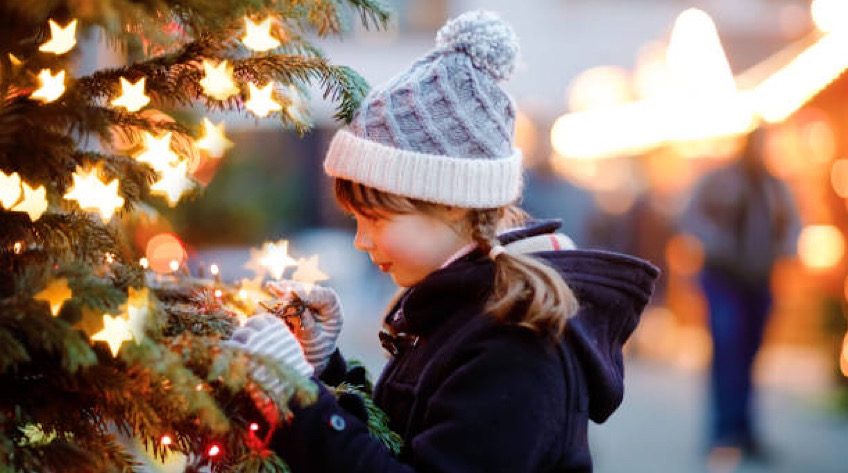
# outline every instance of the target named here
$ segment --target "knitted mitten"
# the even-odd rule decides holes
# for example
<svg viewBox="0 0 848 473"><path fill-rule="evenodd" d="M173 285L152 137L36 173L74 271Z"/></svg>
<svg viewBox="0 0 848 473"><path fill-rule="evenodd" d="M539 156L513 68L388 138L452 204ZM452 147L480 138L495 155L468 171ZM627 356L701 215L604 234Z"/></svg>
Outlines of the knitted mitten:
<svg viewBox="0 0 848 473"><path fill-rule="evenodd" d="M298 342L285 323L274 316L269 314L260 314L249 319L244 326L236 330L229 341L223 343L251 354L271 359L276 362L290 367L303 376L310 377L314 372L313 368L306 360ZM270 394L279 397L286 387L281 381L263 366L259 365L252 370L252 377L261 384L266 387Z"/></svg>
<svg viewBox="0 0 848 473"><path fill-rule="evenodd" d="M265 287L283 302L291 301L296 297L303 301L307 308L301 316L301 328L294 333L300 342L307 360L315 369L320 374L329 362L330 357L336 348L336 343L342 327L343 317L341 305L338 297L333 289L315 285L307 285L289 280L269 282Z"/></svg>

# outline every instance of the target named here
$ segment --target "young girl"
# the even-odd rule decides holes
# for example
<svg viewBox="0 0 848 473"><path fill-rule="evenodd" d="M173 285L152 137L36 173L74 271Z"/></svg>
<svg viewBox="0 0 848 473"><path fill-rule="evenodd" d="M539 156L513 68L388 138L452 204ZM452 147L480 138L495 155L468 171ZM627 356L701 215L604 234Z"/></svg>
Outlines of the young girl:
<svg viewBox="0 0 848 473"><path fill-rule="evenodd" d="M438 32L436 49L367 97L349 129L338 131L331 144L323 167L334 178L337 201L357 222L354 245L405 289L386 316L386 330L380 337L392 356L374 389L374 402L388 414L391 428L405 440L401 455L394 456L369 434L365 422L342 407L320 381L318 402L305 407L294 406L294 416L276 431L270 445L297 472L589 472L592 468L587 439L587 420L602 422L620 405L623 393L622 345L633 331L650 296L657 270L643 261L617 254L569 249L556 221L529 223L514 205L521 192L521 153L513 147L514 105L497 84L512 72L518 47L510 27L492 13L470 12L450 21ZM296 287L309 306L302 328L294 335L274 317L256 317L232 337L247 350L272 356L331 385L345 376L345 365L334 344L341 326L341 308L332 290L316 287L308 294ZM282 295L291 283L274 287Z"/></svg>

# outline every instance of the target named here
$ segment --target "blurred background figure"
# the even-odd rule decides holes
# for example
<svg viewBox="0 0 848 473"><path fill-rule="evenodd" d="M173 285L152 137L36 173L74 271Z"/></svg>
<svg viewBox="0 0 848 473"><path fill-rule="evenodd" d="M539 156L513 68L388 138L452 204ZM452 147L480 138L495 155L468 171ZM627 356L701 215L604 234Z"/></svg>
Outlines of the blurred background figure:
<svg viewBox="0 0 848 473"><path fill-rule="evenodd" d="M751 132L739 158L704 175L696 184L690 203L682 221L683 230L696 237L703 245L705 260L698 279L708 303L708 325L713 342L710 392L711 410L709 444L711 449L738 449L747 456L759 457L764 453L755 423L755 397L752 391L752 375L754 359L761 345L772 302L770 275L776 259L794 255L800 231L800 222L792 196L787 186L768 172L763 163L765 129L758 128Z"/></svg>

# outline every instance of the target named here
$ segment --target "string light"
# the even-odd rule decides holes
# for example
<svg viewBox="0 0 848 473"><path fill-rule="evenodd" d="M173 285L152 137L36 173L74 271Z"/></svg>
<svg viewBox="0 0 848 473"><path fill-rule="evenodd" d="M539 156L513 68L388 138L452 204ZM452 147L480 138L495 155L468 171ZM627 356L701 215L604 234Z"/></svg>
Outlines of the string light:
<svg viewBox="0 0 848 473"><path fill-rule="evenodd" d="M92 335L91 340L104 341L108 344L113 356L117 356L121 347L124 342L132 339L133 335L128 325L127 321L120 317L115 317L109 314L104 314L103 318L104 328L93 336Z"/></svg>
<svg viewBox="0 0 848 473"><path fill-rule="evenodd" d="M147 258L146 257L142 257L139 261L140 266L145 269L148 269L149 265L149 262Z"/></svg>
<svg viewBox="0 0 848 473"><path fill-rule="evenodd" d="M217 125L213 124L209 119L203 118L204 134L203 138L196 142L196 146L201 149L208 151L210 156L214 158L220 158L228 148L232 147L233 143L224 136L224 123L223 121Z"/></svg>
<svg viewBox="0 0 848 473"><path fill-rule="evenodd" d="M72 292L68 285L68 281L64 278L60 278L52 281L32 299L48 302L51 312L54 317L58 316L59 312L65 301L66 301L72 297Z"/></svg>
<svg viewBox="0 0 848 473"><path fill-rule="evenodd" d="M185 161L181 161L174 165L170 165L162 171L162 177L149 187L151 192L156 195L161 195L166 197L170 206L175 206L179 201L183 194L193 186L193 182L187 177L187 169L188 163Z"/></svg>
<svg viewBox="0 0 848 473"><path fill-rule="evenodd" d="M214 292L214 297L219 298L221 298L223 294L222 290L220 289L216 289Z"/></svg>
<svg viewBox="0 0 848 473"><path fill-rule="evenodd" d="M204 58L203 65L205 76L199 83L203 88L206 94L218 100L222 101L241 92L234 81L232 76L233 68L227 64L226 59L216 66Z"/></svg>
<svg viewBox="0 0 848 473"><path fill-rule="evenodd" d="M9 209L16 204L20 197L21 191L21 180L17 172L13 172L12 174L8 175L0 171L0 203L4 208Z"/></svg>
<svg viewBox="0 0 848 473"><path fill-rule="evenodd" d="M219 268L217 264L212 264L210 267L210 271L213 276L218 276L219 274Z"/></svg>
<svg viewBox="0 0 848 473"><path fill-rule="evenodd" d="M249 100L245 103L245 107L259 117L267 117L271 112L283 109L280 104L273 100L272 96L273 90L273 83L268 83L265 87L259 88L252 83L248 83L249 91Z"/></svg>
<svg viewBox="0 0 848 473"><path fill-rule="evenodd" d="M171 437L167 435L164 435L161 439L161 444L167 446L167 445L171 445L172 441Z"/></svg>
<svg viewBox="0 0 848 473"><path fill-rule="evenodd" d="M13 246L13 252L18 255L20 255L22 252L22 243L20 242L15 242Z"/></svg>
<svg viewBox="0 0 848 473"><path fill-rule="evenodd" d="M171 164L179 160L179 156L171 150L170 143L173 132L168 132L160 137L155 137L146 131L142 132L142 138L144 142L143 151L134 157L137 161L148 164L155 170L162 172L168 169Z"/></svg>
<svg viewBox="0 0 848 473"><path fill-rule="evenodd" d="M118 193L119 180L115 179L106 184L99 179L99 171L96 167L86 171L79 167L72 175L73 184L70 190L64 195L64 199L77 201L82 210L98 210L104 222L108 222L116 211L124 205L124 199Z"/></svg>
<svg viewBox="0 0 848 473"><path fill-rule="evenodd" d="M115 256L114 253L108 252L107 251L104 255L104 258L106 262L110 264L114 263Z"/></svg>
<svg viewBox="0 0 848 473"><path fill-rule="evenodd" d="M27 213L31 221L35 221L39 219L47 209L48 205L46 197L46 190L44 186L40 186L36 189L32 188L26 183L22 181L23 197L23 201L13 207L12 210Z"/></svg>
<svg viewBox="0 0 848 473"><path fill-rule="evenodd" d="M143 77L134 83L131 83L123 77L120 78L121 90L121 95L112 101L111 105L115 107L122 107L131 112L135 112L139 110L149 103L150 99L144 92L145 86L145 78Z"/></svg>
<svg viewBox="0 0 848 473"><path fill-rule="evenodd" d="M250 424L249 429L254 432L259 430L259 426L256 422Z"/></svg>
<svg viewBox="0 0 848 473"><path fill-rule="evenodd" d="M208 449L208 454L210 457L214 457L220 454L221 450L219 446L215 444L214 444Z"/></svg>
<svg viewBox="0 0 848 473"><path fill-rule="evenodd" d="M75 34L77 23L76 19L72 20L68 25L63 28L58 25L54 20L50 19L49 24L51 32L51 39L43 44L39 48L40 51L53 53L59 55L66 53L72 49L76 43Z"/></svg>
<svg viewBox="0 0 848 473"><path fill-rule="evenodd" d="M264 52L279 46L280 42L272 36L270 32L272 17L268 17L262 22L258 24L253 23L249 18L244 17L246 28L246 32L244 37L242 37L242 42L249 48L258 52Z"/></svg>
<svg viewBox="0 0 848 473"><path fill-rule="evenodd" d="M40 88L35 91L31 96L33 98L41 101L45 103L49 103L54 101L60 97L65 91L64 81L65 75L65 71L60 71L54 76L49 69L42 69L39 74L38 78L41 84Z"/></svg>
<svg viewBox="0 0 848 473"><path fill-rule="evenodd" d="M171 263L170 261L169 266L172 272L176 272L179 268L180 264L177 260L171 260Z"/></svg>

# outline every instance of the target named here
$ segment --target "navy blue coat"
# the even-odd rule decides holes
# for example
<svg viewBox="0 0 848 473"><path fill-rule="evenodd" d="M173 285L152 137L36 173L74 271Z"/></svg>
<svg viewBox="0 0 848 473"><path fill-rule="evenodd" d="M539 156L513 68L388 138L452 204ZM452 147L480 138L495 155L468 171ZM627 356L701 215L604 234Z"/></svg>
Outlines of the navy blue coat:
<svg viewBox="0 0 848 473"><path fill-rule="evenodd" d="M494 266L488 256L476 250L428 276L401 296L385 320L395 330L410 334L387 365L374 389L374 401L390 416L392 429L403 437L406 446L397 458L370 436L363 421L340 406L331 393L322 387L316 404L296 409L292 421L273 435L271 446L296 472L430 472L447 473L589 472L593 470L587 439L587 421L603 422L620 405L623 395L622 346L634 330L649 299L658 270L640 259L607 252L575 250L533 253L559 271L580 301L580 311L570 320L564 336L555 343L526 328L499 322L482 310L493 284ZM560 223L548 221L501 236L503 244L528 236L553 232ZM328 372L339 371L338 357Z"/></svg>

